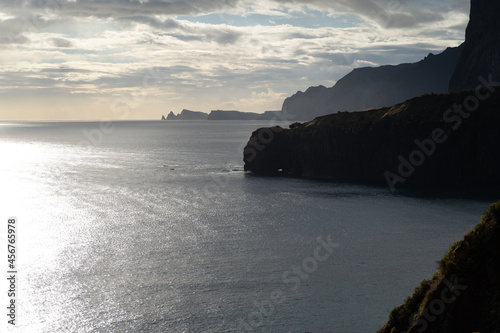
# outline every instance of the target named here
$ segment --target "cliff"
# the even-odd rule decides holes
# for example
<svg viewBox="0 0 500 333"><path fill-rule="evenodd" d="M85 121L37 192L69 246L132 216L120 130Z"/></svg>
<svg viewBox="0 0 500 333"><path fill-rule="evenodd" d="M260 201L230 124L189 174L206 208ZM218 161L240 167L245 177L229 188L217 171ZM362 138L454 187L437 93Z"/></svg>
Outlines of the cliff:
<svg viewBox="0 0 500 333"><path fill-rule="evenodd" d="M167 120L206 120L208 116L207 114L202 112L196 111L192 111L184 109L183 109L181 113L177 115L176 115L171 111L168 115L166 119Z"/></svg>
<svg viewBox="0 0 500 333"><path fill-rule="evenodd" d="M471 5L470 20L466 32L466 38L463 51L459 59L454 73L450 81L450 91L458 91L466 89L473 89L482 82L478 81L479 76L487 78L491 75L493 81L500 82L500 19L500 2L487 0L472 0Z"/></svg>
<svg viewBox="0 0 500 333"><path fill-rule="evenodd" d="M489 210L483 217L482 221L460 241L452 245L449 252L441 259L439 271L429 281L424 280L419 287L415 288L415 293L406 299L405 303L392 311L388 322L378 333L398 333L402 332L413 333L419 332L438 333L470 333L474 332L489 333L500 333L500 201L490 206Z"/></svg>
<svg viewBox="0 0 500 333"><path fill-rule="evenodd" d="M389 106L426 93L444 93L448 92L450 78L454 72L458 58L462 50L462 46L450 48L437 55L430 54L425 58L417 63L403 64L395 66L368 67L355 69L337 82L335 86L328 88L322 86L312 87L303 92L299 92L284 101L282 110L295 120L311 120L316 117L340 111L350 111Z"/></svg>
<svg viewBox="0 0 500 333"><path fill-rule="evenodd" d="M404 185L440 185L444 186L485 185L500 185L500 108L500 89L496 87L484 87L476 91L466 91L459 93L421 96L391 107L359 112L344 112L316 118L312 121L285 129L277 127L259 129L253 133L244 151L245 170L261 175L275 175L324 178L340 181L348 181L379 184L386 184L393 188Z"/></svg>

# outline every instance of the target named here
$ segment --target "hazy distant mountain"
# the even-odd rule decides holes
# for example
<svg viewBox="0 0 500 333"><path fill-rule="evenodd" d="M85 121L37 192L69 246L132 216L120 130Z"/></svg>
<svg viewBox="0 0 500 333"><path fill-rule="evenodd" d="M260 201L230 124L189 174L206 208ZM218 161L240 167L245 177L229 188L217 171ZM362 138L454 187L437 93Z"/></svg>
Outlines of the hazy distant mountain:
<svg viewBox="0 0 500 333"><path fill-rule="evenodd" d="M427 93L447 93L449 88L449 81L454 71L463 46L448 48L438 55L430 54L422 60L416 63L402 64L394 66L390 65L378 67L369 67L356 69L338 81L335 86L328 88L322 86L312 87L303 92L298 92L284 101L282 110L292 120L311 120L316 117L340 111L354 111L393 105L404 101L410 98Z"/></svg>
<svg viewBox="0 0 500 333"><path fill-rule="evenodd" d="M218 110L214 110L209 114L202 112L196 111L192 111L184 109L180 114L176 115L171 111L166 118L162 115L162 120L271 120L277 121L282 120L286 120L281 111L266 111L262 114L258 113L246 112L231 110L232 111Z"/></svg>
<svg viewBox="0 0 500 333"><path fill-rule="evenodd" d="M208 120L255 120L262 114L254 113L237 111L231 110L232 111L218 110L212 110L210 114L208 116Z"/></svg>
<svg viewBox="0 0 500 333"><path fill-rule="evenodd" d="M282 113L281 111L265 111L264 113L259 115L256 120L266 120L273 121L288 120Z"/></svg>
<svg viewBox="0 0 500 333"><path fill-rule="evenodd" d="M176 115L171 111L167 117L167 120L206 120L208 116L208 114L203 112L196 111L192 111L185 109L180 113L181 114Z"/></svg>
<svg viewBox="0 0 500 333"><path fill-rule="evenodd" d="M500 1L472 0L471 5L470 20L466 32L466 39L464 48L457 65L456 70L450 81L450 91L457 91L476 88L481 82L477 79L480 75L487 79L491 75L493 81L500 82Z"/></svg>

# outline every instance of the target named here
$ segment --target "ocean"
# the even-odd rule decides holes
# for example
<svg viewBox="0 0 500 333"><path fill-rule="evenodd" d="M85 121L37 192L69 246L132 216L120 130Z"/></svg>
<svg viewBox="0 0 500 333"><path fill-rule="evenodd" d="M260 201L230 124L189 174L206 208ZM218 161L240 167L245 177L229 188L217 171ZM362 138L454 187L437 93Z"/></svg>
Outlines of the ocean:
<svg viewBox="0 0 500 333"><path fill-rule="evenodd" d="M346 333L375 332L387 321L390 311L404 300L423 279L432 277L449 246L477 224L489 205L499 199L491 193L460 191L392 191L388 188L300 179L260 177L243 172L242 150L253 130L270 122L205 121L199 122L122 121L109 123L89 122L18 122L0 123L0 219L0 255L4 276L8 276L8 219L15 220L15 297L7 297L10 282L4 278L0 286L1 332L287 332L300 333L339 332ZM15 299L15 326L8 323L10 299Z"/></svg>

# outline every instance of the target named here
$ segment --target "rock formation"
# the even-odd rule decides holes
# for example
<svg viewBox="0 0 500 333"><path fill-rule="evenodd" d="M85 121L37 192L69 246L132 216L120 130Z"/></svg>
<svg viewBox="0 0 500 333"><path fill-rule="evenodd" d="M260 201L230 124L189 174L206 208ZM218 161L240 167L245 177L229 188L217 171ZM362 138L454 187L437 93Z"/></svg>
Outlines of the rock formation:
<svg viewBox="0 0 500 333"><path fill-rule="evenodd" d="M487 79L491 74L493 81L500 82L500 2L488 0L472 0L471 5L470 20L466 32L466 39L464 47L457 64L456 69L450 81L449 89L452 91L458 91L466 89L473 89L481 83L478 79L479 75Z"/></svg>

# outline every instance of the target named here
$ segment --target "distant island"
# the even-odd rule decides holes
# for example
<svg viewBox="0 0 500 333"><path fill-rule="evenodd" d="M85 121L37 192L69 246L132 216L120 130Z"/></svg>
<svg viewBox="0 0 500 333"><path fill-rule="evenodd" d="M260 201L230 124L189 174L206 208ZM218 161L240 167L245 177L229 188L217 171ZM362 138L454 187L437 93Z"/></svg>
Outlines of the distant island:
<svg viewBox="0 0 500 333"><path fill-rule="evenodd" d="M281 111L266 111L263 113L257 113L245 112L233 110L213 110L208 114L203 112L184 109L180 114L176 115L171 111L166 118L163 114L161 121L162 120L181 120L185 121L198 120L237 120L241 121L256 120L286 120L283 116Z"/></svg>
<svg viewBox="0 0 500 333"><path fill-rule="evenodd" d="M181 113L177 115L176 115L171 111L166 118L162 115L162 120L206 120L208 115L205 113L198 111L193 111L185 109L183 109Z"/></svg>

